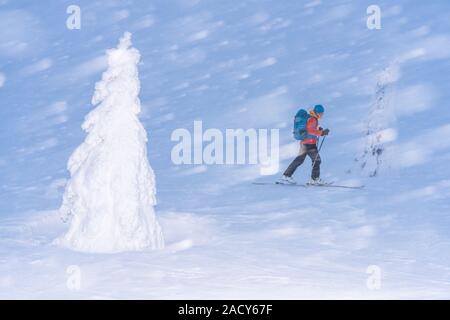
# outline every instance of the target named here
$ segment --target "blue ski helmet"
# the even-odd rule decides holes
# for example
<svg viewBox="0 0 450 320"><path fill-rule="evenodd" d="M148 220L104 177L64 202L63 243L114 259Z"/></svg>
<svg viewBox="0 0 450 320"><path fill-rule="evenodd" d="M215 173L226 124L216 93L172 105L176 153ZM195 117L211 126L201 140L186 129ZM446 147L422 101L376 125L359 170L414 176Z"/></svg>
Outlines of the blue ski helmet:
<svg viewBox="0 0 450 320"><path fill-rule="evenodd" d="M315 105L314 108L314 112L318 114L319 113L324 113L325 110L323 106L321 105Z"/></svg>

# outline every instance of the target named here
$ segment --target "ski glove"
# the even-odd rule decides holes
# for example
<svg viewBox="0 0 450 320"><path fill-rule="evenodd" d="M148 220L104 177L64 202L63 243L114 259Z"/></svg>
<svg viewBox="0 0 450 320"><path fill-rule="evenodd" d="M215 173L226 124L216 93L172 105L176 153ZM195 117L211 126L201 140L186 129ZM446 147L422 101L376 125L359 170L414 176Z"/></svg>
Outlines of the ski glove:
<svg viewBox="0 0 450 320"><path fill-rule="evenodd" d="M325 129L323 130L321 135L324 136L328 135L330 131L329 129Z"/></svg>

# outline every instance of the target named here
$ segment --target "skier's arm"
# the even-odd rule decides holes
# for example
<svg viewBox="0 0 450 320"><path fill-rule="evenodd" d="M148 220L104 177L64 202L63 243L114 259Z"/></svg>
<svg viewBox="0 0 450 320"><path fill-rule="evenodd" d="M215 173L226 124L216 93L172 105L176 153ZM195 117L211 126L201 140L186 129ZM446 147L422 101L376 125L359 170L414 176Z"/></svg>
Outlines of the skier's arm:
<svg viewBox="0 0 450 320"><path fill-rule="evenodd" d="M322 135L322 131L317 128L318 127L318 123L316 118L312 117L310 118L309 118L307 122L306 129L308 134L316 136L320 136Z"/></svg>

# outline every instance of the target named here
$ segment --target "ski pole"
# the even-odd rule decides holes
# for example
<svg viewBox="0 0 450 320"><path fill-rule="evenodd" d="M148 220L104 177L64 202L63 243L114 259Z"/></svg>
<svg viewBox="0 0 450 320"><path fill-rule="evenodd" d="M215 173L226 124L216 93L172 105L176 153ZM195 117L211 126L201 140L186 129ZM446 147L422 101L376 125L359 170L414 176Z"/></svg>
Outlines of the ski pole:
<svg viewBox="0 0 450 320"><path fill-rule="evenodd" d="M313 168L315 164L321 150L323 144L325 140L326 136L324 136L319 146L317 155L316 156L313 162L312 166Z"/></svg>

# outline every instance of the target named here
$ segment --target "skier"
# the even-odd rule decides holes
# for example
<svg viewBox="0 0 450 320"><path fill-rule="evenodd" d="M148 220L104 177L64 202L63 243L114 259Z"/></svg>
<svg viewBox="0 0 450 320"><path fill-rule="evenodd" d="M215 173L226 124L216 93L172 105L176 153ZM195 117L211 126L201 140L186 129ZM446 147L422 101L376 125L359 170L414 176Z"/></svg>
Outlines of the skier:
<svg viewBox="0 0 450 320"><path fill-rule="evenodd" d="M296 184L295 180L292 177L295 171L304 161L307 155L311 158L313 165L310 182L307 184L318 185L326 184L320 177L320 169L321 159L318 151L317 144L318 137L328 135L330 130L328 129L322 129L318 124L318 120L323 117L324 111L324 107L321 105L316 105L313 109L309 111L305 126L305 135L301 138L299 155L295 158L283 174L283 177L276 183L285 184ZM306 114L306 110L302 112Z"/></svg>

